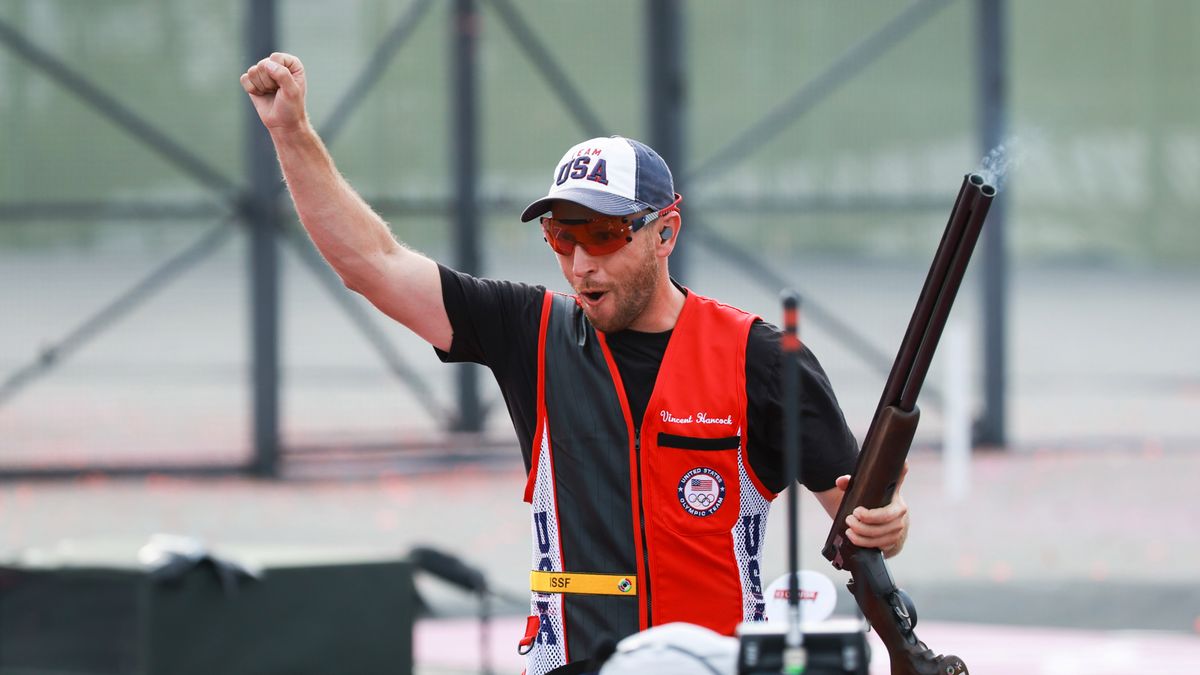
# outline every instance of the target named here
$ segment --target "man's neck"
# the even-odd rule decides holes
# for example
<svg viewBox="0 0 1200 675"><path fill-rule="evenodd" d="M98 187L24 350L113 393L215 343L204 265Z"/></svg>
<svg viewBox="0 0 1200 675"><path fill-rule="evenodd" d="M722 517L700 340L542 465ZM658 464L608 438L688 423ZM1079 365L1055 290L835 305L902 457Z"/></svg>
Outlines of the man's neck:
<svg viewBox="0 0 1200 675"><path fill-rule="evenodd" d="M686 299L686 294L665 273L657 285L653 295L645 310L628 328L631 330L648 333L656 333L672 330L678 320Z"/></svg>

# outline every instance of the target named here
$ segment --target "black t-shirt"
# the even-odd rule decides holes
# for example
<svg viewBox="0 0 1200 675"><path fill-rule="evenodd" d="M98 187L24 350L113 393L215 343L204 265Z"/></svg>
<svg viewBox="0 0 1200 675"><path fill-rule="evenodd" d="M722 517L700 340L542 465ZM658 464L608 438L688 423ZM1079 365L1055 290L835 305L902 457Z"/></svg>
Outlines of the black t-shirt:
<svg viewBox="0 0 1200 675"><path fill-rule="evenodd" d="M436 351L444 362L474 362L490 367L498 383L516 430L527 471L531 465L532 441L536 425L537 349L544 288L514 282L480 279L440 266L443 300L454 333L450 352ZM758 319L750 328L746 354L748 414L747 451L749 462L766 487L776 493L785 488L782 443L781 370L780 329ZM848 428L827 377L814 355L805 347L800 356L802 483L812 491L830 490L838 476L851 473L856 459L857 443ZM649 333L628 330L605 334L622 379L634 424L640 426L671 332Z"/></svg>

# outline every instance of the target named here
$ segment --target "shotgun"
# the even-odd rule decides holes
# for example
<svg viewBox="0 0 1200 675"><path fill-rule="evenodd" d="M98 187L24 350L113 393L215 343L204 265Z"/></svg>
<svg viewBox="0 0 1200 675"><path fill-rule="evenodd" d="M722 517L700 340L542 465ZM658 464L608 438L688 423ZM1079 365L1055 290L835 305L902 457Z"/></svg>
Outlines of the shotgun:
<svg viewBox="0 0 1200 675"><path fill-rule="evenodd" d="M890 503L899 482L921 413L915 403L996 190L977 174L966 175L885 386L884 391L864 439L851 480L822 552L836 569L849 571L851 578L847 585L864 615L889 651L892 675L962 675L969 672L960 657L934 654L914 633L917 617L911 598L895 585L880 550L855 547L846 536L846 519L858 505L874 509Z"/></svg>

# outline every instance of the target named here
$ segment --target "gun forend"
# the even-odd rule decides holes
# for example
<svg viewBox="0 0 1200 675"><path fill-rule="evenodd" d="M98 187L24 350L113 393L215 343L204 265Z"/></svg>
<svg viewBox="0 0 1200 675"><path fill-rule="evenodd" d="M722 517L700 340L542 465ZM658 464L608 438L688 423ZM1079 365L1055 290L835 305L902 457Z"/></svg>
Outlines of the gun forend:
<svg viewBox="0 0 1200 675"><path fill-rule="evenodd" d="M859 505L869 509L884 506L891 502L899 481L905 461L919 422L920 412L918 407L906 412L895 406L888 406L882 410L878 418L878 431L868 442L870 446L865 446L860 456L862 461L851 481L824 547L823 554L839 569L844 569L841 548L850 544L845 535L847 527L845 519Z"/></svg>

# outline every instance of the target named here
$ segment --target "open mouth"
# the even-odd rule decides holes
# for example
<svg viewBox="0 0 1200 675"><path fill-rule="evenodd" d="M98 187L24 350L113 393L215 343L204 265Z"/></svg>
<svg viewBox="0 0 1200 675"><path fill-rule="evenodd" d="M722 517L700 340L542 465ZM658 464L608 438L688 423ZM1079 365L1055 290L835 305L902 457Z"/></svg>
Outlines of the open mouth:
<svg viewBox="0 0 1200 675"><path fill-rule="evenodd" d="M606 291L590 291L586 292L581 293L586 299L592 303L597 303L606 295Z"/></svg>

